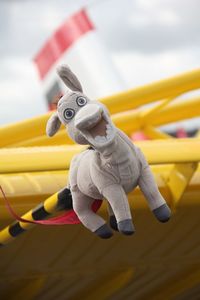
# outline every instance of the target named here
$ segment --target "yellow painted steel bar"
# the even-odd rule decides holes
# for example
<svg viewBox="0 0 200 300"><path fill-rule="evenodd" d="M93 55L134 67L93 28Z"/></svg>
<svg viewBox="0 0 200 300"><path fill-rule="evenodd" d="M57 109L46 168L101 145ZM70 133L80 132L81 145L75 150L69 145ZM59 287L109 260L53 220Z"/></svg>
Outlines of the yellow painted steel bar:
<svg viewBox="0 0 200 300"><path fill-rule="evenodd" d="M0 146L3 147L10 144L14 144L31 139L36 139L41 136L45 136L46 138L46 124L48 119L52 113L53 112L48 112L50 113L36 117L31 118L17 123L7 125L0 127L0 140L1 138ZM70 139L66 134L66 142L70 144ZM61 129L64 129L64 126L62 124Z"/></svg>
<svg viewBox="0 0 200 300"><path fill-rule="evenodd" d="M38 201L43 201L49 196L60 190L66 186L67 182L68 170L63 170L59 171L55 170L56 171L44 172L16 173L0 174L0 184L7 197L8 197L12 205L16 205L18 213L22 214L23 213L32 207L38 204ZM0 219L1 221L9 216L5 208L5 204L3 200L3 196L0 192Z"/></svg>
<svg viewBox="0 0 200 300"><path fill-rule="evenodd" d="M200 97L194 97L196 98L189 99L182 101L178 101L170 104L153 115L146 114L146 117L143 117L143 113L146 111L147 112L152 109L139 110L135 111L129 111L117 114L112 116L112 119L116 125L118 127L128 134L142 129L147 126L159 126L175 122L200 116Z"/></svg>
<svg viewBox="0 0 200 300"><path fill-rule="evenodd" d="M159 101L158 105L157 103L147 110L145 110L141 113L141 117L144 119L146 119L146 117L150 115L151 116L156 114L157 113L169 104L175 100L176 100L176 98L180 95L175 95L177 96L170 97L161 101Z"/></svg>
<svg viewBox="0 0 200 300"><path fill-rule="evenodd" d="M187 205L195 205L199 206L200 184L200 169L198 169L191 181L190 184L185 191L184 196L188 201ZM164 172L161 172L160 167L154 167L153 169L155 178L157 182L158 187L165 199L169 204L172 203L172 196L168 187L167 182L165 182L164 177L166 177L165 170L166 166L163 168ZM144 199L138 187L134 192L131 192L128 196L131 209L146 209L147 207L146 203L143 201ZM58 193L56 193L44 200L44 206L46 211L52 214L56 212L56 207L58 198L57 197ZM0 231L0 244L4 245L13 241L16 239L10 233L9 229L12 224L11 224ZM36 225L33 224L26 223L22 222L19 222L21 227L26 230L30 229ZM25 214L21 217L31 221L33 221L32 214L33 208ZM100 214L105 216L106 212L106 207L105 202L100 210ZM19 206L13 204L14 209ZM15 200L19 203L19 198ZM169 172L167 169L167 175ZM134 208L132 207L134 202ZM19 214L18 208L17 211ZM24 207L27 208L27 206Z"/></svg>
<svg viewBox="0 0 200 300"><path fill-rule="evenodd" d="M200 115L200 97L196 97L181 101L172 103L166 107L157 112L153 115L148 115L148 111L152 109L138 110L133 110L116 114L111 116L114 123L122 130L128 134L138 130L142 130L146 125L159 126L173 122L179 121L185 119L196 117ZM44 146L68 144L73 144L73 141L69 139L65 129L61 129L53 138L47 138L46 134L33 138L27 138L27 139L9 144L9 137L4 143L4 144L8 143L7 146L12 147L40 146ZM13 135L15 136L18 134L13 127ZM41 126L46 126L42 121ZM26 129L24 126L24 132ZM26 134L28 137L28 132ZM44 131L44 127L42 130Z"/></svg>
<svg viewBox="0 0 200 300"><path fill-rule="evenodd" d="M172 195L172 199L173 199L171 206L172 209L175 210L178 202L180 201L185 191L198 166L198 162L193 162L191 163L182 163L174 164L174 166L169 175L166 181ZM160 112L164 107L174 100L174 98L169 98L168 100L162 101L157 105L155 105L151 108L141 113L142 118L144 123L143 132L148 136L151 138L156 139L171 139L172 137L163 133L158 130L157 130L152 126L149 125L149 117L151 120L153 116L154 119L156 113Z"/></svg>
<svg viewBox="0 0 200 300"><path fill-rule="evenodd" d="M162 164L175 163L179 163L200 162L200 138L194 139L177 139L159 140L147 141L143 141L136 143L142 150L150 164Z"/></svg>
<svg viewBox="0 0 200 300"><path fill-rule="evenodd" d="M63 287L67 291L67 283L71 277L76 288L73 296L87 295L88 299L99 295L112 296L117 292L120 300L124 298L124 293L128 295L127 299L132 298L132 290L137 298L162 299L166 292L168 297L180 297L193 298L193 291L197 297L197 288L199 291L199 265L198 220L200 184L200 174L198 169L184 193L183 202L172 222L163 225L154 223L151 214L143 210L140 225L136 224L141 231L127 242L122 236L106 243L94 240L94 237L83 230L79 233L79 229L65 227L62 234L53 230L48 230L48 242L44 242L42 248L46 247L46 251L42 249L36 257L37 242L41 243L45 237L44 231L39 230L28 236L22 245L15 243L2 252L1 267L2 271L7 277L2 277L1 285L6 285L8 290L3 293L10 299L10 295L15 299L17 294L23 297L28 293L34 297L37 286L26 284L27 270L31 269L33 265L26 266L32 259L37 262L34 277L45 273L45 279L49 279L50 285L55 284L53 291L62 280L60 289L56 290L56 295L63 296ZM98 269L96 280L91 284L91 279L80 288L77 283L82 281L83 275L79 272L74 276L74 262L76 262L79 270L84 270L84 276L88 278L94 277L93 268ZM145 128L146 124L155 125L159 120L162 110L158 115L141 120L141 115L136 118L138 128ZM169 190L163 179L166 175L162 173L156 178L159 188L164 190L163 196L169 201L171 197ZM125 275L127 271L119 271L124 262L128 271L128 266L134 266L133 271L120 286L118 291L115 285ZM140 195L137 190L129 195L129 200L134 200L134 208L144 208ZM8 231L2 235L2 244L12 241ZM84 255L85 249L91 242L92 252L88 255ZM107 265L110 272L101 274L101 265ZM63 265L68 265L68 273L66 278L62 273ZM45 293L48 287L43 288L43 283L38 286L38 292ZM178 110L172 110L172 117L177 119L177 114L182 117ZM189 106L188 112L185 107L183 115L187 118L191 107ZM0 177L13 176L17 178L18 174L7 174ZM140 212L136 211L136 220L140 216ZM115 255L110 251L111 247L115 249ZM103 287L105 282L105 289L98 286L99 281ZM18 261L21 261L19 273L18 271ZM39 136L40 142L46 142ZM42 191L38 185L38 194ZM51 268L51 272L43 273ZM39 278L34 280L39 283ZM130 125L124 122L124 126ZM153 281L149 275L153 275ZM13 291L9 288L13 285ZM15 276L10 275L12 271ZM116 273L122 275L117 277ZM62 142L62 135L59 140ZM11 252L14 256L9 256ZM29 287L24 288L24 284ZM6 264L10 267L5 268ZM31 276L30 271L28 277Z"/></svg>
<svg viewBox="0 0 200 300"><path fill-rule="evenodd" d="M99 298L103 295L116 298L116 292L118 299L132 299L134 294L135 299L163 299L163 295L174 298L196 299L200 290L199 285L199 237L200 233L199 220L199 210L200 174L195 173L176 212L168 223L162 224L157 222L152 215L138 190L129 195L129 202L134 215L134 222L136 229L135 235L128 238L116 233L113 238L104 242L89 232L82 225L70 226L63 226L56 228L38 226L16 239L14 243L1 248L0 268L2 273L1 280L1 299L16 299L16 293L22 291L22 300L26 296L23 293L24 287L43 276L46 280L45 286L41 286L36 297L40 299L53 298L63 299L63 294L66 298L79 299L81 295L87 295L88 299L98 295L96 291L100 290ZM160 178L158 184L165 199L170 199L162 190L163 182ZM104 208L100 212L106 220L107 214ZM116 285L125 274L118 290ZM132 268L133 273L129 275L128 271Z"/></svg>
<svg viewBox="0 0 200 300"><path fill-rule="evenodd" d="M152 126L145 126L142 130L147 137L151 139L170 139L174 138L172 136L157 129L156 129Z"/></svg>
<svg viewBox="0 0 200 300"><path fill-rule="evenodd" d="M59 130L53 138L51 138L47 137L46 133L43 135L37 137L31 138L26 139L19 142L14 143L14 144L5 145L5 147L26 147L43 146L60 145L64 144L73 145L74 143L74 141L70 139L65 129L64 128L60 130Z"/></svg>
<svg viewBox="0 0 200 300"><path fill-rule="evenodd" d="M37 296L45 285L47 279L46 276L45 276L41 274L38 278L32 278L28 280L26 280L26 284L22 287L20 289L17 287L12 287L12 289L10 289L6 298L10 300L20 299L33 300L37 298Z"/></svg>
<svg viewBox="0 0 200 300"><path fill-rule="evenodd" d="M75 145L67 146L63 146L41 147L19 148L2 148L0 151L0 173L10 173L39 171L60 170L65 170L69 169L69 165L71 160L74 155L86 149L86 146Z"/></svg>
<svg viewBox="0 0 200 300"><path fill-rule="evenodd" d="M17 207L18 213L22 214L29 209L34 206L38 204L38 201L43 201L49 196L60 190L67 185L68 170L63 170L59 171L55 170L57 171L41 172L17 173L9 173L0 175L0 183L5 193L9 199L12 205ZM174 165L152 165L151 167L154 174L156 178L161 174L163 178L168 178L173 166ZM2 194L0 193L0 217L1 223L3 219L8 217L3 200Z"/></svg>
<svg viewBox="0 0 200 300"><path fill-rule="evenodd" d="M171 97L199 88L200 86L200 68L192 71L188 72L169 78L165 79L133 89L114 95L108 97L101 100L108 108L112 114L122 111L135 108L145 104Z"/></svg>
<svg viewBox="0 0 200 300"><path fill-rule="evenodd" d="M121 289L126 288L126 286L131 283L134 277L134 271L135 271L133 267L126 267L128 268L124 271L119 270L119 272L113 273L112 271L108 270L108 274L102 278L99 278L99 279L95 281L93 279L93 283L90 287L86 286L86 288L80 291L77 291L74 296L74 299L82 299L86 300L95 299L112 299L110 298L118 293Z"/></svg>
<svg viewBox="0 0 200 300"><path fill-rule="evenodd" d="M158 126L170 123L192 118L200 116L200 97L194 97L196 98L192 98L185 100L180 100L176 103L172 103L170 104L165 108L164 108L154 115L150 115L145 118L145 123L149 123L155 126Z"/></svg>
<svg viewBox="0 0 200 300"><path fill-rule="evenodd" d="M56 212L56 208L58 199L57 196L58 195L56 192L55 194L51 196L44 201L44 205L45 211L46 211L50 214ZM0 244L3 245L4 245L14 240L17 237L13 237L10 232L10 226L12 226L12 224L0 231ZM21 222L22 221L18 222L20 227L21 228L25 230L32 228L32 227L36 225L34 224L29 223ZM31 210L24 214L22 218L23 218L29 221L34 221L33 217L32 216L32 210Z"/></svg>
<svg viewBox="0 0 200 300"><path fill-rule="evenodd" d="M168 176L167 184L170 189L172 195L173 201L173 206L176 207L178 202L180 201L183 195L185 190L189 184L191 179L193 176L198 167L198 163L185 163L183 164L175 164L170 173Z"/></svg>
<svg viewBox="0 0 200 300"><path fill-rule="evenodd" d="M28 148L4 148L0 150L0 173L30 172L36 171L65 170L69 168L70 162L73 156L87 148L84 146L75 145L69 146L38 147ZM200 161L200 140L198 137L193 139L181 139L159 140L138 142L134 143L139 146L145 155L150 164L158 164L181 163L197 162Z"/></svg>
<svg viewBox="0 0 200 300"><path fill-rule="evenodd" d="M164 99L170 97L176 96L176 95L196 89L200 87L200 69L199 69L170 78L166 79L150 84L123 92L115 95L100 99L108 108L112 114L136 108L136 107L155 101ZM27 139L33 139L39 136L45 135L45 131L46 123L51 113L47 113L47 114L17 123L6 126L0 127L0 146L10 145L19 143Z"/></svg>
<svg viewBox="0 0 200 300"><path fill-rule="evenodd" d="M192 295L192 290L200 286L200 270L198 262L197 264L193 264L192 266L188 267L184 271L180 272L175 276L171 276L168 280L167 285L165 282L165 286L158 286L152 290L148 294L148 299L163 300L163 294L166 300L167 299L179 299L183 298L187 299L195 298ZM189 290L190 292L191 290L191 296L187 296L185 298L183 294L188 295Z"/></svg>
<svg viewBox="0 0 200 300"><path fill-rule="evenodd" d="M188 190L184 195L183 201L169 223L162 224L158 223L147 208L141 209L135 208L135 202L144 202L137 194L133 200L134 222L136 229L135 236L125 237L116 233L113 238L104 242L93 235L82 226L62 226L58 228L42 228L38 226L33 230L23 235L13 243L1 249L1 255L0 268L2 272L1 281L1 292L3 289L3 299L15 299L16 291L24 290L24 286L42 276L46 277L46 282L36 297L38 300L47 299L61 299L65 298L74 299L79 299L81 295L87 295L88 299L93 299L93 295L97 296L96 289L101 291L100 298L104 295L121 300L128 299L153 299L162 299L166 291L167 299L176 298L197 299L200 291L199 280L199 237L200 233L199 222L199 190ZM125 283L128 273L132 267L133 277ZM124 279L119 290L116 286L124 274ZM195 203L189 202L195 198Z"/></svg>

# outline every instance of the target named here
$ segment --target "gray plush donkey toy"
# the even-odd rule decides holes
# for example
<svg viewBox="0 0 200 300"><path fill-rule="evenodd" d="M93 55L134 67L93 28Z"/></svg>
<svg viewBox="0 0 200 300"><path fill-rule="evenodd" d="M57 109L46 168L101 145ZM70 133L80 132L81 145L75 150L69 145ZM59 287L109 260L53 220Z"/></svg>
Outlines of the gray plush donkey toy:
<svg viewBox="0 0 200 300"><path fill-rule="evenodd" d="M126 235L130 235L134 233L134 228L130 209L126 193L130 192L138 185L143 193L152 211L157 219L161 222L165 222L169 220L171 212L165 201L159 191L149 166L145 158L140 149L133 144L129 138L112 123L108 111L104 105L97 101L92 101L83 93L81 85L78 79L66 65L62 65L58 69L59 76L70 90L59 100L57 110L50 118L47 124L46 131L48 136L53 136L59 129L62 122L65 125L69 136L78 144L90 145L94 151L88 149L77 155L73 158L70 166L69 183L73 201L73 208L83 225L100 237L103 238L108 238L112 236L112 231L101 217L92 211L91 206L95 199L107 199L110 218L110 226L114 229Z"/></svg>

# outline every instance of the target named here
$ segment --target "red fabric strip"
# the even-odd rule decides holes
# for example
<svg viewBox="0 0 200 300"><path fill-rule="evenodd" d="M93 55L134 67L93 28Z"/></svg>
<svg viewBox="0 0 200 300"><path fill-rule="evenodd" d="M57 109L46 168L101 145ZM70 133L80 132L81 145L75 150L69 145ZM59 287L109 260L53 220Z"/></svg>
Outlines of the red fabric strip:
<svg viewBox="0 0 200 300"><path fill-rule="evenodd" d="M76 214L73 210L70 210L56 217L50 218L47 220L34 220L32 221L22 218L15 213L10 204L1 186L0 185L0 189L4 198L6 207L10 214L17 220L21 222L36 224L47 225L60 225L73 224L77 224L81 223ZM92 205L91 209L95 212L99 209L102 203L102 200L95 200Z"/></svg>
<svg viewBox="0 0 200 300"><path fill-rule="evenodd" d="M83 35L88 32L94 29L94 27L87 15L85 10L82 10L70 17L54 34L46 43L34 59L35 64L36 63L39 73L41 79L43 79L46 75L52 66L69 47Z"/></svg>

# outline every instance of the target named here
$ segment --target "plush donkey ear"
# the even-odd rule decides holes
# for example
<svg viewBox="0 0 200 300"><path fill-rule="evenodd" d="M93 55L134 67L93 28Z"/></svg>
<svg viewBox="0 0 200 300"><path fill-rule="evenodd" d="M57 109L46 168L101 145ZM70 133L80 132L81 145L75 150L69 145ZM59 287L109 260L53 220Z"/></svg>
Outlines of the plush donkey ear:
<svg viewBox="0 0 200 300"><path fill-rule="evenodd" d="M58 117L57 112L56 112L52 114L47 123L46 128L46 134L50 137L52 137L59 129L61 125L61 123Z"/></svg>
<svg viewBox="0 0 200 300"><path fill-rule="evenodd" d="M77 91L82 92L83 90L81 85L77 77L76 76L70 69L67 65L62 65L57 68L57 72L60 77L66 85L69 88L74 91Z"/></svg>

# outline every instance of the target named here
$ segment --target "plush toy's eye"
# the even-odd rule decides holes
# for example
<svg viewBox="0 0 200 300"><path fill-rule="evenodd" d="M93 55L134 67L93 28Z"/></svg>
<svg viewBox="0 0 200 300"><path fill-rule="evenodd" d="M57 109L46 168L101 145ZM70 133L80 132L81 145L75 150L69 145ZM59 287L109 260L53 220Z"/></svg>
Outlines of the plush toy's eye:
<svg viewBox="0 0 200 300"><path fill-rule="evenodd" d="M87 102L86 98L85 98L81 96L77 98L76 101L78 106L84 106Z"/></svg>
<svg viewBox="0 0 200 300"><path fill-rule="evenodd" d="M75 113L76 112L72 109L70 108L66 108L68 109L65 109L63 114L65 119L68 120L72 119L74 117Z"/></svg>

